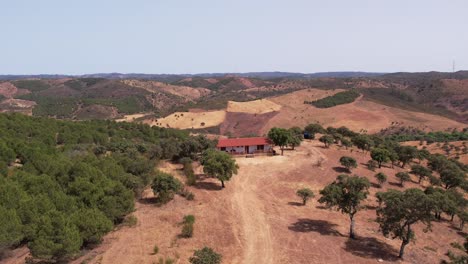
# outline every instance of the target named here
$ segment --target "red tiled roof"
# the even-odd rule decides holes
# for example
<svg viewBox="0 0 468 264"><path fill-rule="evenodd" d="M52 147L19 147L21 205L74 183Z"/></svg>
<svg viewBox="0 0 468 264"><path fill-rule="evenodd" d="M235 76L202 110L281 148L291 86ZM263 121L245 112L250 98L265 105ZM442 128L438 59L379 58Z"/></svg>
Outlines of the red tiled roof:
<svg viewBox="0 0 468 264"><path fill-rule="evenodd" d="M268 138L260 137L253 137L251 138L235 138L223 139L219 139L217 146L218 148L223 147L227 147L246 146L263 145L267 145L272 144L270 140Z"/></svg>

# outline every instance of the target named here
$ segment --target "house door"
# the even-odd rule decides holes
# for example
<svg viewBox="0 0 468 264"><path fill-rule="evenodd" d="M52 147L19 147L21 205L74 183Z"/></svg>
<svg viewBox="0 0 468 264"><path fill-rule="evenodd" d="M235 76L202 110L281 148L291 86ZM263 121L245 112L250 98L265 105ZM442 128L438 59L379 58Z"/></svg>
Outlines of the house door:
<svg viewBox="0 0 468 264"><path fill-rule="evenodd" d="M245 146L245 153L247 153L248 155L249 151L249 146Z"/></svg>

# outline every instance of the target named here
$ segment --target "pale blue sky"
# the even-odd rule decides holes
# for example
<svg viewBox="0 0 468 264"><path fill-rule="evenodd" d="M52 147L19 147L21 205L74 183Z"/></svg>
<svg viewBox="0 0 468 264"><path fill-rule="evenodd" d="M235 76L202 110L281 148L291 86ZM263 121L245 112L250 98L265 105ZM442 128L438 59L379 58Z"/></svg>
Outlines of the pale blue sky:
<svg viewBox="0 0 468 264"><path fill-rule="evenodd" d="M233 1L211 0L75 0L0 0L0 74L35 74L42 73L75 74L103 72L176 73L273 71L308 72L335 71L366 71L383 72L406 71L451 71L452 60L456 60L456 68L468 70L468 0L307 0L239 0Z"/></svg>

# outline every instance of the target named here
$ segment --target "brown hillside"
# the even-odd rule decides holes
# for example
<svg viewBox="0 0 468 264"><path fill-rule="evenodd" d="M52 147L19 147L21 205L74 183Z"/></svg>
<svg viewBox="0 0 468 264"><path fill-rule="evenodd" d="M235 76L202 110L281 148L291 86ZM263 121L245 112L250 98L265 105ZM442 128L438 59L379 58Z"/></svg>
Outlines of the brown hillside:
<svg viewBox="0 0 468 264"><path fill-rule="evenodd" d="M426 131L443 130L450 128L463 128L467 125L444 117L422 113L403 110L396 108L381 105L361 98L350 104L339 105L334 107L320 109L308 104L304 104L304 100L310 101L327 96L336 92L312 89L307 89L276 97L269 99L272 101L283 106L278 115L271 119L261 132L264 133L274 126L286 127L297 126L303 127L308 124L318 122L325 126L346 126L356 131L366 130L369 133L374 133L390 126L392 122L398 121L403 126L412 126Z"/></svg>

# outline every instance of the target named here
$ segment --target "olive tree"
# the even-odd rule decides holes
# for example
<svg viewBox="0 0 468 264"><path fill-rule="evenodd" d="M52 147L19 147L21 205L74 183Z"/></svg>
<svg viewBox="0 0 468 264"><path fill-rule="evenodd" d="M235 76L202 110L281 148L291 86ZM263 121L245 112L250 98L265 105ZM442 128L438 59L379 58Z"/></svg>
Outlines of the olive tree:
<svg viewBox="0 0 468 264"><path fill-rule="evenodd" d="M354 228L354 216L361 208L360 203L368 197L370 184L367 178L357 176L339 175L334 183L333 182L320 191L321 196L318 202L325 204L329 208L336 208L336 210L340 211L344 214L348 214L350 218L350 238L355 239Z"/></svg>
<svg viewBox="0 0 468 264"><path fill-rule="evenodd" d="M404 187L404 182L409 181L410 181L410 175L406 172L399 172L395 175L400 181L400 186Z"/></svg>
<svg viewBox="0 0 468 264"><path fill-rule="evenodd" d="M375 148L371 150L371 154L370 154L372 159L378 162L378 167L381 168L382 164L382 163L386 162L390 160L390 153L387 149L379 148Z"/></svg>
<svg viewBox="0 0 468 264"><path fill-rule="evenodd" d="M411 166L411 171L409 172L416 175L420 178L419 179L418 183L422 183L420 182L425 178L427 178L431 176L432 174L431 170L421 165L416 165L418 164Z"/></svg>
<svg viewBox="0 0 468 264"><path fill-rule="evenodd" d="M313 191L308 188L304 188L297 190L296 195L302 198L303 204L304 205L306 205L306 202L311 198L315 197Z"/></svg>
<svg viewBox="0 0 468 264"><path fill-rule="evenodd" d="M202 158L201 163L203 166L203 170L209 177L217 178L221 183L223 189L225 186L224 182L230 180L233 175L237 174L239 168L234 159L228 154L222 151L212 150L214 149L210 149L205 151Z"/></svg>
<svg viewBox="0 0 468 264"><path fill-rule="evenodd" d="M387 177L384 173L380 172L376 174L375 177L376 178L378 182L380 187L382 187L383 184L387 181Z"/></svg>
<svg viewBox="0 0 468 264"><path fill-rule="evenodd" d="M328 148L329 148L330 145L334 143L334 138L332 136L328 135L323 135L323 136L319 138L319 141L323 143L324 143L325 147Z"/></svg>
<svg viewBox="0 0 468 264"><path fill-rule="evenodd" d="M357 163L355 159L351 157L345 156L344 156L340 158L340 164L345 167L348 171L351 171L351 168L355 168L357 167Z"/></svg>
<svg viewBox="0 0 468 264"><path fill-rule="evenodd" d="M418 222L423 223L428 230L431 225L433 205L431 201L421 189L411 188L402 192L395 190L390 190L380 195L381 203L380 207L377 210L377 221L384 236L389 237L393 239L398 238L402 240L402 243L400 247L399 257L403 259L405 246L415 239L415 234L412 228Z"/></svg>
<svg viewBox="0 0 468 264"><path fill-rule="evenodd" d="M279 128L273 127L268 133L268 137L275 145L279 146L281 151L281 155L283 155L284 149L290 142L291 140L291 132L288 130L283 128Z"/></svg>

